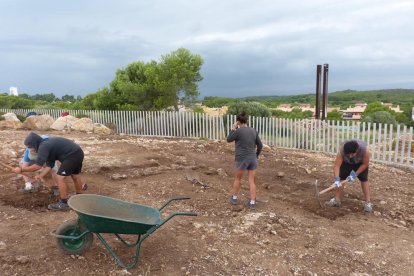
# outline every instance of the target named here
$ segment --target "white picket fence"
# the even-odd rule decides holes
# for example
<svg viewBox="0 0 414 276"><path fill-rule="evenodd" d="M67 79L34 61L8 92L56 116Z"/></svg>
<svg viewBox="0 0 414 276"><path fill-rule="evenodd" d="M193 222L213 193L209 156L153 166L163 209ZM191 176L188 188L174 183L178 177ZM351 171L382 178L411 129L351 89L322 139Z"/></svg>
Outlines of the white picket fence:
<svg viewBox="0 0 414 276"><path fill-rule="evenodd" d="M275 118L249 117L249 125L258 131L263 143L272 146L328 153L335 154L342 142L349 139L358 139L366 141L370 147L372 160L390 164L414 168L413 128L386 125L344 121L340 122L304 119L303 120ZM222 116L214 116L206 114L189 112L143 111L107 111L85 110L34 110L20 109L16 110L6 109L0 109L1 112L10 112L21 115L25 115L31 111L41 114L47 114L56 119L65 111L74 116L81 115L91 118L93 122L113 127L117 133L123 133L131 135L161 137L175 137L196 138L212 140L221 140L225 138L236 118L232 115Z"/></svg>

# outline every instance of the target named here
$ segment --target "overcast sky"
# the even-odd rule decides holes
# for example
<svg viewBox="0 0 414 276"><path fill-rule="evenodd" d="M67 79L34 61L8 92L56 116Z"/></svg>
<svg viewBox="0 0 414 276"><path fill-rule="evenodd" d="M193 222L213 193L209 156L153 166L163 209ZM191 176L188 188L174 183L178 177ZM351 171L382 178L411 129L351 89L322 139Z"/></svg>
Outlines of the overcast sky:
<svg viewBox="0 0 414 276"><path fill-rule="evenodd" d="M366 90L392 88L414 88L414 0L340 0L254 0L243 1L227 0L122 0L118 1L96 0L75 0L67 1L45 0L0 0L0 92L8 92L10 86L17 86L21 94L52 93L60 97L66 94L83 96L109 84L117 70L135 61L159 60L160 56L182 47L202 56L204 63L202 70L203 80L200 84L201 97L210 96L237 97L259 95L281 95L315 93L316 64L329 63L329 92L348 89Z"/></svg>

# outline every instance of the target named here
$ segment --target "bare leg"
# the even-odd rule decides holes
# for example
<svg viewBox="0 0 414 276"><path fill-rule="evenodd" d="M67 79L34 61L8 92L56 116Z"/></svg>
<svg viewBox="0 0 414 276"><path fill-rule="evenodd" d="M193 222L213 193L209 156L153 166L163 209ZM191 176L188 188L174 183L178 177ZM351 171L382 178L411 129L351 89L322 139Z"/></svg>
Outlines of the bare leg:
<svg viewBox="0 0 414 276"><path fill-rule="evenodd" d="M250 199L252 200L256 200L256 170L249 170L248 173L249 184L250 192Z"/></svg>
<svg viewBox="0 0 414 276"><path fill-rule="evenodd" d="M236 169L235 172L235 177L233 185L233 195L234 195L238 196L240 192L241 184L241 178L243 174L243 170L240 170Z"/></svg>
<svg viewBox="0 0 414 276"><path fill-rule="evenodd" d="M82 193L82 189L83 183L81 176L78 174L74 175L71 175L72 179L73 180L76 192L77 194Z"/></svg>
<svg viewBox="0 0 414 276"><path fill-rule="evenodd" d="M342 186L336 189L335 192L335 197L337 201L341 202L343 198L344 194L344 187L342 184Z"/></svg>
<svg viewBox="0 0 414 276"><path fill-rule="evenodd" d="M60 198L63 199L68 199L68 188L66 183L65 182L65 176L57 175L56 177L57 183L59 187Z"/></svg>
<svg viewBox="0 0 414 276"><path fill-rule="evenodd" d="M364 194L364 198L366 202L370 202L370 191L369 182L367 181L363 182L361 182L361 187Z"/></svg>

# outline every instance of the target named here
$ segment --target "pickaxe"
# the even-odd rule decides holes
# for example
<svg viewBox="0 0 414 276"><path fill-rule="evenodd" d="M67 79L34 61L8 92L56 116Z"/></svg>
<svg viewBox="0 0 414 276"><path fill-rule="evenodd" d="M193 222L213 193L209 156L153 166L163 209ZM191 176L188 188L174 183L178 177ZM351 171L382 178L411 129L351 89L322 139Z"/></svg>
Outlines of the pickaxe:
<svg viewBox="0 0 414 276"><path fill-rule="evenodd" d="M0 162L0 166L2 166L12 171L14 171L14 167L13 167L2 162ZM34 178L30 175L24 172L23 172L19 174L29 177L31 179L32 179Z"/></svg>
<svg viewBox="0 0 414 276"><path fill-rule="evenodd" d="M317 181L316 179L315 184L316 197L318 201L320 206L323 208L324 206L321 201L320 199L320 195L321 195L336 188L336 185L334 184L331 185L327 188L321 191L319 191L318 184L318 179ZM343 185L345 188L345 184L349 182L346 179L340 182L341 186Z"/></svg>

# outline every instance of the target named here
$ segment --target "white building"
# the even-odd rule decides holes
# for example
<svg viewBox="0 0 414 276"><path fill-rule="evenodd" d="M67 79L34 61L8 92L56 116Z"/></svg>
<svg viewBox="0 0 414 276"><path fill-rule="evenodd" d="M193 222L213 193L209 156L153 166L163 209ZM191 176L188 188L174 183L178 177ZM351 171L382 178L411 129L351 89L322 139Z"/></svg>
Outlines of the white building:
<svg viewBox="0 0 414 276"><path fill-rule="evenodd" d="M18 96L18 88L16 87L10 87L9 91L9 95L14 96Z"/></svg>

